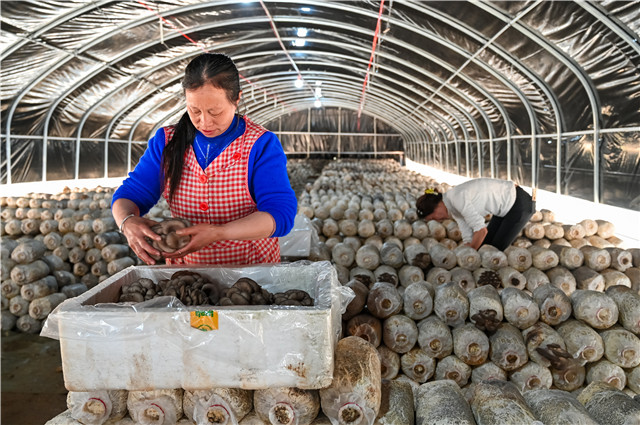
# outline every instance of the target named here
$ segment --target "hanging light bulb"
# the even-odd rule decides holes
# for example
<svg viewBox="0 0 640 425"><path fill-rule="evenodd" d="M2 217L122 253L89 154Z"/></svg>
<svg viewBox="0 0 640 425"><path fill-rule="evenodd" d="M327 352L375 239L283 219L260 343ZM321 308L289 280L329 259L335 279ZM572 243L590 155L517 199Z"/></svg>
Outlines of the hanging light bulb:
<svg viewBox="0 0 640 425"><path fill-rule="evenodd" d="M304 83L301 77L299 75L294 84L296 88L302 88Z"/></svg>
<svg viewBox="0 0 640 425"><path fill-rule="evenodd" d="M322 103L320 99L316 99L314 102L314 106L317 108L318 108L322 107Z"/></svg>

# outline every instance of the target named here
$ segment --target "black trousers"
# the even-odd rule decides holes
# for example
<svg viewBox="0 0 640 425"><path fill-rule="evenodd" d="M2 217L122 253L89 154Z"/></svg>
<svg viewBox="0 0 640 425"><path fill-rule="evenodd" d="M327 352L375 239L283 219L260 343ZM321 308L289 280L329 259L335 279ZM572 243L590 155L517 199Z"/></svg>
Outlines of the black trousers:
<svg viewBox="0 0 640 425"><path fill-rule="evenodd" d="M506 249L516 238L519 233L525 226L536 210L536 205L529 194L520 187L516 185L516 199L513 206L504 217L494 216L491 219L487 227L488 232L482 244L492 245L501 250Z"/></svg>

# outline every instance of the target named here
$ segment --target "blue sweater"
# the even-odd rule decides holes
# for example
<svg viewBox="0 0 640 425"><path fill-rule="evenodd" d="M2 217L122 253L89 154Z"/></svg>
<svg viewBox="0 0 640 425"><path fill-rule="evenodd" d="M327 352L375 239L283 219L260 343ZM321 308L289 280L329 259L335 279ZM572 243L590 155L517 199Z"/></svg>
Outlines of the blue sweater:
<svg viewBox="0 0 640 425"><path fill-rule="evenodd" d="M297 208L297 200L289 182L286 166L286 157L279 140L274 133L267 131L255 143L251 150L248 163L248 185L250 193L259 211L266 212L273 216L276 226L273 237L284 236L292 229ZM149 141L148 146L136 167L128 176L114 194L112 203L121 198L129 199L139 207L141 216L145 214L160 200L165 183L156 177L162 174L162 155L165 145L164 131L161 127ZM204 169L232 142L244 133L246 124L243 118L238 121L237 115L228 129L220 136L208 138L198 131L194 143L194 151L200 166ZM208 163L204 156L208 151Z"/></svg>

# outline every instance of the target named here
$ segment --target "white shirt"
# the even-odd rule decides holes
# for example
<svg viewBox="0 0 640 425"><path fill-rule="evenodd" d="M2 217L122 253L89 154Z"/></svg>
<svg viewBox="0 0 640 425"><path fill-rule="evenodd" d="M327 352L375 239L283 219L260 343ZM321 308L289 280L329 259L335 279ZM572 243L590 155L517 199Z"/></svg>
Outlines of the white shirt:
<svg viewBox="0 0 640 425"><path fill-rule="evenodd" d="M471 241L473 233L485 227L485 215L490 214L501 217L505 216L514 204L516 197L516 191L514 181L486 178L478 178L463 183L452 188L443 194L443 201L450 215L457 223L462 235L463 242L467 243Z"/></svg>

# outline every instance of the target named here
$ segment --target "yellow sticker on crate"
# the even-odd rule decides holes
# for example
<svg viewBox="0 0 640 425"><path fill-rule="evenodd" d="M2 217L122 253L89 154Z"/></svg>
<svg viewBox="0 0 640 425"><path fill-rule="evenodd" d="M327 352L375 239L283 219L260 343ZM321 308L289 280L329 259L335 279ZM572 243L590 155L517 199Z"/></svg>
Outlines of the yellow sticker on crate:
<svg viewBox="0 0 640 425"><path fill-rule="evenodd" d="M191 326L202 331L209 331L218 329L218 315L217 311L192 311L190 315L190 322Z"/></svg>

